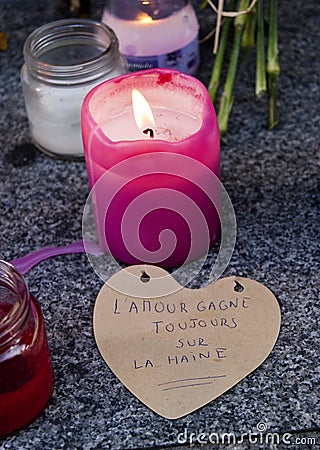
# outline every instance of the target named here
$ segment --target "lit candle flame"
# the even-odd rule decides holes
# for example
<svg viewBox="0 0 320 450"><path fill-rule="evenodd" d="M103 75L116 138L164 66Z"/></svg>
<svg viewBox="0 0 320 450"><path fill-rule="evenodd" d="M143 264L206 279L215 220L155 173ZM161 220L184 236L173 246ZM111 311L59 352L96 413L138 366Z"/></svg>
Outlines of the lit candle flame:
<svg viewBox="0 0 320 450"><path fill-rule="evenodd" d="M146 134L144 130L150 130L150 137L153 137L153 130L155 127L155 122L151 107L148 102L142 94L141 92L136 89L132 89L132 102L134 117L137 125L140 130Z"/></svg>
<svg viewBox="0 0 320 450"><path fill-rule="evenodd" d="M140 12L136 18L136 20L140 22L141 23L149 23L153 22L153 18L151 16L144 12ZM144 3L145 5L145 2Z"/></svg>

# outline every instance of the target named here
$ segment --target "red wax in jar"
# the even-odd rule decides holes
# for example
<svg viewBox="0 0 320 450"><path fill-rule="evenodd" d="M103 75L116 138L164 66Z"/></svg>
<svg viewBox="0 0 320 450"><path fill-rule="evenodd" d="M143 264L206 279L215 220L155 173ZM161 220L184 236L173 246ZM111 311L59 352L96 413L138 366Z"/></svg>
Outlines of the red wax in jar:
<svg viewBox="0 0 320 450"><path fill-rule="evenodd" d="M29 423L38 416L47 403L53 388L53 373L42 313L39 305L30 294L23 278L10 264L0 261L0 435L5 435Z"/></svg>

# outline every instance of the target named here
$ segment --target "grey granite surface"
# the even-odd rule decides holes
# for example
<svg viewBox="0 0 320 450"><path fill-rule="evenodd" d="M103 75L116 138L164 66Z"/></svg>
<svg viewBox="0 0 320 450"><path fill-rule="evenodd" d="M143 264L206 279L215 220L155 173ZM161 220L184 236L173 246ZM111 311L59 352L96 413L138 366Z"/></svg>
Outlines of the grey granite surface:
<svg viewBox="0 0 320 450"><path fill-rule="evenodd" d="M0 449L86 449L104 448L119 449L180 447L178 433L187 433L183 448L191 444L190 434L234 433L239 439L243 433L255 432L258 423L266 423L268 431L281 435L280 443L253 443L248 437L236 445L220 444L221 448L245 449L250 448L320 448L319 423L319 191L319 49L318 21L320 5L312 0L279 2L279 29L281 72L279 84L279 125L272 133L266 129L266 101L254 99L254 61L250 51L239 69L235 92L235 98L226 145L221 148L222 181L231 198L237 217L237 239L234 253L224 275L237 275L252 278L268 286L276 296L281 307L282 323L279 338L272 353L262 365L238 384L220 397L194 413L174 421L159 417L132 395L111 372L100 356L93 337L92 318L95 299L102 284L84 255L66 255L47 260L31 270L26 276L31 291L40 303L44 314L55 374L55 387L51 400L42 415L26 428L0 441ZM10 260L47 245L65 245L81 238L81 224L83 208L89 192L85 163L53 160L32 147L18 72L23 64L22 45L28 34L38 26L58 18L67 17L67 11L58 0L0 0L0 29L8 33L9 47L7 52L0 53L0 187L0 258ZM207 85L213 58L210 43L202 44L202 64L197 76ZM202 272L191 284L195 287L204 286L214 254L214 249ZM202 36L208 31L212 15L201 14ZM102 2L93 1L92 17L100 18ZM284 433L293 435L289 445L281 439Z"/></svg>

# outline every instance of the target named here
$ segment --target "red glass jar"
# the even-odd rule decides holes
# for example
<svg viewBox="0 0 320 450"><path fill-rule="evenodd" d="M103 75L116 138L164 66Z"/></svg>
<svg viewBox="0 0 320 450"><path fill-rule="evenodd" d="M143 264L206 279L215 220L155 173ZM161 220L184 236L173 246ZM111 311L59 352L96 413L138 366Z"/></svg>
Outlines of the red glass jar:
<svg viewBox="0 0 320 450"><path fill-rule="evenodd" d="M31 422L43 409L47 403L53 389L53 373L42 313L39 305L29 292L25 281L21 274L10 264L0 260L0 435L5 435Z"/></svg>

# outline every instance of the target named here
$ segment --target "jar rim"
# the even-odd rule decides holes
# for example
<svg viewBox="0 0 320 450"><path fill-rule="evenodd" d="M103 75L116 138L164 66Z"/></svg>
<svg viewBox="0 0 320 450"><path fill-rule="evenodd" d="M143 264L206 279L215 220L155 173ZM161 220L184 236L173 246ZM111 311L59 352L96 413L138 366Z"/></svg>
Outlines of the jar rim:
<svg viewBox="0 0 320 450"><path fill-rule="evenodd" d="M123 20L139 20L139 13L144 12L154 20L165 19L190 4L190 0L161 1L157 0L148 0L148 3L144 0L123 0L120 2L117 0L106 2L105 9L109 11L112 15Z"/></svg>
<svg viewBox="0 0 320 450"><path fill-rule="evenodd" d="M24 60L29 72L33 74L36 78L55 84L73 84L84 83L94 80L111 71L115 62L119 55L119 46L118 39L113 30L105 24L91 19L78 19L62 19L48 23L34 30L27 38L23 47ZM70 47L76 44L82 46L99 48L99 52L78 62L74 62L59 64L42 60L40 59L50 51Z"/></svg>
<svg viewBox="0 0 320 450"><path fill-rule="evenodd" d="M0 348L16 337L27 317L30 305L29 300L29 292L27 284L24 278L13 265L3 260L0 260L0 287L4 287L15 294L17 300L12 305L12 306L3 317L0 317ZM2 300L0 297L0 307Z"/></svg>

